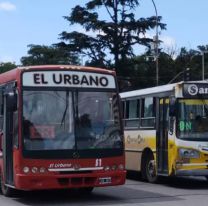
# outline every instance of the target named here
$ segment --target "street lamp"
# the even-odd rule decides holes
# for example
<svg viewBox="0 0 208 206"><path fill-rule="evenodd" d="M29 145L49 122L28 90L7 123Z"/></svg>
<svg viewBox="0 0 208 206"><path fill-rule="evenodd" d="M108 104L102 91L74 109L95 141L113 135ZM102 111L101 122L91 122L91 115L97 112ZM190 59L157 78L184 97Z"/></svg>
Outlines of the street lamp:
<svg viewBox="0 0 208 206"><path fill-rule="evenodd" d="M153 40L155 44L155 54L156 70L156 85L160 84L159 83L159 69L158 54L158 15L156 5L154 1L155 0L152 0L153 5L155 10L156 18L156 35L153 39Z"/></svg>

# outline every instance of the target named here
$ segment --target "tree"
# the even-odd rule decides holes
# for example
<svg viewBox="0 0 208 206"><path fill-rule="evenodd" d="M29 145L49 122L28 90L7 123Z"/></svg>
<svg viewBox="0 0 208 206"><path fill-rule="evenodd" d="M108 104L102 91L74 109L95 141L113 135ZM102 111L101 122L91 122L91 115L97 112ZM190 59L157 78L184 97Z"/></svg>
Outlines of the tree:
<svg viewBox="0 0 208 206"><path fill-rule="evenodd" d="M168 81L169 83L176 74L177 76L177 71L175 69L175 62L171 54L167 54L166 52L161 52L160 55L159 60L160 70L159 72L160 76L159 74L160 79L159 77L160 83L161 85L168 84Z"/></svg>
<svg viewBox="0 0 208 206"><path fill-rule="evenodd" d="M153 39L145 37L146 31L153 29L158 21L158 25L161 29L165 29L165 24L161 23L161 16L159 16L157 20L155 16L137 19L134 13L139 4L139 0L91 0L83 7L78 5L72 9L71 15L63 17L72 25L77 24L82 26L85 31L84 33L76 31L70 32L63 31L60 35L62 42L56 45L65 45L70 50L80 54L88 56L90 60L88 63L89 64L105 67L114 67L118 74L123 72L120 71L125 67L126 59L134 57L134 51L133 46L138 45L143 45L149 47ZM99 13L104 10L106 15L106 19L101 19ZM94 35L89 35L90 31Z"/></svg>
<svg viewBox="0 0 208 206"><path fill-rule="evenodd" d="M32 44L27 46L29 47L28 54L30 56L26 56L21 58L21 62L24 66L31 65L37 65L56 64L77 64L80 62L79 61L78 57L74 54L72 54L62 46L57 47L56 45L49 46L35 45Z"/></svg>
<svg viewBox="0 0 208 206"><path fill-rule="evenodd" d="M17 67L14 63L10 62L2 63L4 62L0 63L0 73L3 73L13 69Z"/></svg>
<svg viewBox="0 0 208 206"><path fill-rule="evenodd" d="M198 50L196 50L192 49L188 50L184 47L182 47L179 54L175 60L175 69L176 73L179 73L184 71L188 68L190 68L191 80L201 80L201 66L202 68L201 61L201 57L200 53L202 53ZM181 75L175 80L178 81L183 80L183 77L182 72Z"/></svg>
<svg viewBox="0 0 208 206"><path fill-rule="evenodd" d="M131 87L127 89L129 89L129 90L145 88L150 87L154 87L155 85L156 70L154 58L153 56L150 56L149 52L147 52L142 55L132 58L128 60L128 66L126 63L126 67L123 71L123 73L122 77L118 76L123 80L127 80L131 83ZM173 58L168 54L164 52L162 52L161 51L159 60L160 66L160 84L166 84L176 75L175 68L175 62ZM122 89L126 90L126 87Z"/></svg>

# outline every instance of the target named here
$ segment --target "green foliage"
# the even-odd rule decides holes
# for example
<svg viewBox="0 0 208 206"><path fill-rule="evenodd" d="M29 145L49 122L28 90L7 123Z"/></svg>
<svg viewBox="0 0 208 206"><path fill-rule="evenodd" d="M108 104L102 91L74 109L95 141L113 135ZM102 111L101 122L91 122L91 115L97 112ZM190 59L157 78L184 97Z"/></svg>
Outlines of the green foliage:
<svg viewBox="0 0 208 206"><path fill-rule="evenodd" d="M184 47L181 48L177 56L173 59L171 56L164 52L160 52L159 59L159 85L167 84L170 82L178 82L184 80L184 71L188 68L190 68L191 80L202 80L202 51L208 51L208 45L204 46L198 46L196 51L192 49L188 50ZM120 80L124 80L129 82L131 86L127 89L129 90L143 88L152 87L156 85L156 65L153 57L147 58L150 54L148 52L143 55L128 60L128 66L127 63L125 69L122 69L122 75L118 77ZM205 79L208 79L208 53L204 53L205 71ZM125 90L127 88L122 88Z"/></svg>
<svg viewBox="0 0 208 206"><path fill-rule="evenodd" d="M71 54L65 47L60 45L59 47L55 45L50 46L34 45L29 45L28 56L23 57L21 58L21 62L24 66L31 65L37 65L56 64L77 64L79 63L79 59L78 58L75 54Z"/></svg>
<svg viewBox="0 0 208 206"><path fill-rule="evenodd" d="M118 78L121 80L127 80L130 82L131 86L128 90L152 87L156 85L156 64L154 60L154 57L149 56L149 54L145 54L141 56L138 56L130 60L129 59L129 63L128 67L127 64L125 70L122 70L123 74L123 75ZM174 66L174 61L168 54L161 52L159 58L159 84L167 84L176 74L175 69L174 71L175 64Z"/></svg>
<svg viewBox="0 0 208 206"><path fill-rule="evenodd" d="M3 73L13 69L17 67L14 63L9 62L3 63L4 62L0 63L0 73Z"/></svg>
<svg viewBox="0 0 208 206"><path fill-rule="evenodd" d="M142 18L136 19L135 14L136 9L139 5L139 0L91 0L83 7L79 5L75 6L69 16L63 17L71 24L78 24L82 26L86 32L85 33L76 31L70 32L63 31L60 35L62 42L56 45L64 44L70 50L80 54L85 55L89 58L88 64L92 63L94 66L96 62L100 66L110 68L114 67L118 74L122 74L121 64L123 67L127 59L134 57L133 45L142 45L150 47L150 43L154 40L143 35L148 31L155 28L158 19L158 25L161 29L165 29L165 24L161 23L161 17L159 16L157 20L155 16L147 18ZM99 13L101 9L106 11L105 19L100 19ZM89 36L89 32L92 33L94 34Z"/></svg>

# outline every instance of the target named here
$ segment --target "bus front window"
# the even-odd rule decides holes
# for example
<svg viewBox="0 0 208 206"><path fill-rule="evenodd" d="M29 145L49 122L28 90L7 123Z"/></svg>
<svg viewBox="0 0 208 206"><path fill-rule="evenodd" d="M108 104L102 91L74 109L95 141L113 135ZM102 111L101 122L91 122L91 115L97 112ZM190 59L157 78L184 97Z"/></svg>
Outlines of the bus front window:
<svg viewBox="0 0 208 206"><path fill-rule="evenodd" d="M77 110L78 114L77 115L77 124L76 128L77 142L77 149L98 149L121 148L122 144L121 127L120 128L119 114L118 101L116 93L106 92L79 92L77 98L78 105Z"/></svg>
<svg viewBox="0 0 208 206"><path fill-rule="evenodd" d="M203 141L208 141L208 100L200 99L180 99L179 102L179 108L177 129L178 129L179 138L184 139L196 141L198 140Z"/></svg>
<svg viewBox="0 0 208 206"><path fill-rule="evenodd" d="M39 91L23 91L23 132L24 146L25 150L31 150L35 151L42 150L80 150L103 149L111 149L116 148L120 149L123 147L122 142L122 135L119 114L118 101L116 93L112 92L92 92L72 91L74 92L66 91Z"/></svg>
<svg viewBox="0 0 208 206"><path fill-rule="evenodd" d="M24 91L23 96L23 126L24 146L26 150L55 150L70 149L74 148L75 144L75 139L73 123L73 111L72 96L71 92L61 91Z"/></svg>

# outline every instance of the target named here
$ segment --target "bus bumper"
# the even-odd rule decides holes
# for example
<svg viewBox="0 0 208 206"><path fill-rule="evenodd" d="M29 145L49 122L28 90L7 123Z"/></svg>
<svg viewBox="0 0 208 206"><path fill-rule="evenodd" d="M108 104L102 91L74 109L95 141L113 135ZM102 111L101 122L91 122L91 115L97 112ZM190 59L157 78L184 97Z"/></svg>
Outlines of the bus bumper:
<svg viewBox="0 0 208 206"><path fill-rule="evenodd" d="M125 183L126 175L126 171L117 171L115 172L94 173L86 174L82 174L64 175L56 174L38 175L34 175L16 174L15 181L15 187L16 189L25 190L31 190L52 189L77 188L84 187L103 187L108 186L121 185Z"/></svg>
<svg viewBox="0 0 208 206"><path fill-rule="evenodd" d="M176 176L208 176L208 169L196 169L192 170L177 170L176 172Z"/></svg>

